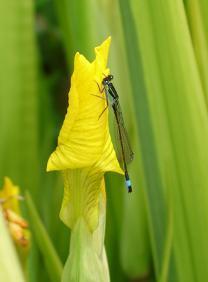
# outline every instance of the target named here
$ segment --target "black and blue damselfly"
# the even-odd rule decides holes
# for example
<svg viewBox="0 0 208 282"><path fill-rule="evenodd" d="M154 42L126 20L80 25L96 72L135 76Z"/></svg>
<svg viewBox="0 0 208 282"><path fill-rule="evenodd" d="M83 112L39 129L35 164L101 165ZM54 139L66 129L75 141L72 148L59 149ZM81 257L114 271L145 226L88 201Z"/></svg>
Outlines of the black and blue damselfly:
<svg viewBox="0 0 208 282"><path fill-rule="evenodd" d="M134 155L130 145L129 140L125 126L123 117L119 101L119 96L112 82L113 77L112 75L108 75L102 80L103 90L99 90L102 92L104 91L106 96L107 106L101 114L100 117L107 108L109 103L111 104L114 114L116 123L118 144L120 148L118 148L121 154L121 158L120 163L123 168L125 176L125 180L128 191L128 192L132 192L132 186L130 178L128 172L127 168L127 164L131 162L133 159Z"/></svg>

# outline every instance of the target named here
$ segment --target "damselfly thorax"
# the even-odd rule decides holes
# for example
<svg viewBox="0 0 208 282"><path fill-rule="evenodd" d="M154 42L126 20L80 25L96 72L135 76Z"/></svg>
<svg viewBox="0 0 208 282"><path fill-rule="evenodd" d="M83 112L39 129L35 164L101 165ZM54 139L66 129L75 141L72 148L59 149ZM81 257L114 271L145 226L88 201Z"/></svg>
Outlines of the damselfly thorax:
<svg viewBox="0 0 208 282"><path fill-rule="evenodd" d="M116 90L111 81L113 80L113 75L109 75L107 76L103 79L102 84L104 88L106 96L106 97L109 101L110 103L111 101L111 104L115 103L119 98L119 97Z"/></svg>

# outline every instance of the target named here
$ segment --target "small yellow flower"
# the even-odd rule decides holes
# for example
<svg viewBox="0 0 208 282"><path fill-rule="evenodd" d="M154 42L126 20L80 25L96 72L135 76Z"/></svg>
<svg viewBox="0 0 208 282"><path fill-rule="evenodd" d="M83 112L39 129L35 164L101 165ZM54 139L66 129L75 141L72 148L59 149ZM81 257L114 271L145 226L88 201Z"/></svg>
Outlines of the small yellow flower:
<svg viewBox="0 0 208 282"><path fill-rule="evenodd" d="M27 223L21 216L19 205L19 199L21 199L21 197L19 193L19 187L14 185L11 180L7 177L5 177L3 188L0 191L0 203L2 211L7 223L8 227L8 228L13 239L18 246L24 247L28 247L29 245L29 233L27 229L28 228L28 224Z"/></svg>

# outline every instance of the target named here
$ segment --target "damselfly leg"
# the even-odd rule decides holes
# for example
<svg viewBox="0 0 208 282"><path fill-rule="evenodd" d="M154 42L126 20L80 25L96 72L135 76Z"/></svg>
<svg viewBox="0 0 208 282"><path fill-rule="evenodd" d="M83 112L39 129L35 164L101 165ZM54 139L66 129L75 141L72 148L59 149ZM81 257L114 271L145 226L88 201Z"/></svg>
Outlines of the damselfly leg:
<svg viewBox="0 0 208 282"><path fill-rule="evenodd" d="M105 88L103 87L102 89L99 84L96 80L94 80L97 85L98 88L100 93L103 93Z"/></svg>
<svg viewBox="0 0 208 282"><path fill-rule="evenodd" d="M97 85L99 92L101 95L104 91L105 95L105 97L94 94L90 94L92 95L102 99L106 100L106 106L103 110L98 117L99 120L101 117L107 109L109 105L108 100L108 98L105 91L105 89L104 85L102 89L96 80L94 80Z"/></svg>

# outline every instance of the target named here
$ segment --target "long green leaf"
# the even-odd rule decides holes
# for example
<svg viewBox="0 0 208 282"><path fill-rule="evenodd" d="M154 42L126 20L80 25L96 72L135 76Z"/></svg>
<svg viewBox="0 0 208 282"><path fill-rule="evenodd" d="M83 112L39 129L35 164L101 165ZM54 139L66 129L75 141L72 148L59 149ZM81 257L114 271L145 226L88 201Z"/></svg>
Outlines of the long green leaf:
<svg viewBox="0 0 208 282"><path fill-rule="evenodd" d="M34 192L37 191L38 183L38 155L37 147L38 143L37 128L37 100L38 95L37 82L37 60L36 47L34 35L34 25L33 4L33 0L22 0L18 1L12 0L8 3L1 0L0 19L0 31L1 36L0 51L0 59L1 63L0 68L0 117L1 125L0 153L1 157L0 168L0 179L6 175L10 177L23 188L26 187Z"/></svg>
<svg viewBox="0 0 208 282"><path fill-rule="evenodd" d="M137 122L141 146L141 151L147 186L147 194L150 223L150 228L153 252L153 256L157 275L159 278L162 267L162 260L166 235L166 229L167 219L165 215L165 210L166 208L164 198L164 189L159 168L159 163L155 143L153 129L150 112L148 99L147 98L147 90L145 84L143 70L141 64L142 64L139 46L137 42L138 38L137 37L136 27L131 10L130 3L124 0L119 1L124 33L124 37L126 46L128 63L129 63L130 76L135 103L136 107L135 108L137 118ZM138 83L139 80L140 86Z"/></svg>
<svg viewBox="0 0 208 282"><path fill-rule="evenodd" d="M204 39L206 40L206 44L208 44L208 16L207 18L208 10L208 2L205 0L199 0L197 1L200 8L200 13L204 28L203 27L204 34L205 32L205 37Z"/></svg>
<svg viewBox="0 0 208 282"><path fill-rule="evenodd" d="M51 279L51 281L57 282L61 280L62 268L63 270L62 264L59 259L57 255L53 245L41 220L36 209L29 192L26 192L26 201L27 205L32 229L35 240L44 258L44 261Z"/></svg>
<svg viewBox="0 0 208 282"><path fill-rule="evenodd" d="M201 80L205 96L207 105L208 105L208 82L207 78L208 68L208 42L207 42L205 29L206 27L203 22L202 13L200 5L200 1L187 0L185 5L187 13L187 16L190 28L193 44L194 49L197 61L199 67L200 75Z"/></svg>

